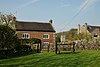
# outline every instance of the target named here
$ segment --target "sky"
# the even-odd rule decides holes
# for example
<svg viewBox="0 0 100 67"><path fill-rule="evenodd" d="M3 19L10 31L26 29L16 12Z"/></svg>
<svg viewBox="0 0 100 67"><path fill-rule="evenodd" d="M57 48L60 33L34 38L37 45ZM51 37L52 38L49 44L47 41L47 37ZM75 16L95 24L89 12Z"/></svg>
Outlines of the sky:
<svg viewBox="0 0 100 67"><path fill-rule="evenodd" d="M100 0L0 0L0 12L5 13L11 13L15 15L18 21L23 21L40 22L47 22L52 19L53 21L53 25L56 31L59 32L67 31L71 29L72 28L77 28L77 26L78 24L83 25L84 23L88 23L89 25L93 25L100 26Z"/></svg>

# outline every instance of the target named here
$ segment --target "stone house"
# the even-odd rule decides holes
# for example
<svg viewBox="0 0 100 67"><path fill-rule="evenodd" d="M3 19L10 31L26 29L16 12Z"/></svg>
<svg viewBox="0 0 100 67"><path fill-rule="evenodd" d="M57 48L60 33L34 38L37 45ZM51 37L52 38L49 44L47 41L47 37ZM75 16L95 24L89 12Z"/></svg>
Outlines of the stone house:
<svg viewBox="0 0 100 67"><path fill-rule="evenodd" d="M86 23L82 26L81 27L79 23L78 26L78 34L81 33L89 34L93 36L92 37L96 38L100 38L100 26L93 26L89 25Z"/></svg>
<svg viewBox="0 0 100 67"><path fill-rule="evenodd" d="M15 24L11 26L14 26L16 28L14 28L16 31L17 35L19 39L26 39L37 38L41 40L41 47L48 47L49 44L50 48L49 46L50 49L54 48L55 42L55 32L54 28L52 24L52 20L51 20L47 22L33 22L19 21L16 20L16 17L14 17L14 20Z"/></svg>

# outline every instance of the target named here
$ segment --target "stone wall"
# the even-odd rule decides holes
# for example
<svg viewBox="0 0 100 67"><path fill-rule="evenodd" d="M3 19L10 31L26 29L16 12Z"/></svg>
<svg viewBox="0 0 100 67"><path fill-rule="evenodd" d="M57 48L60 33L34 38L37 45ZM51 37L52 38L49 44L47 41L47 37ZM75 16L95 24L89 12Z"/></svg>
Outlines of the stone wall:
<svg viewBox="0 0 100 67"><path fill-rule="evenodd" d="M77 43L75 45L75 50L100 50L100 40L93 40L89 41L83 40L79 40L81 41L77 41ZM73 50L73 45L71 44L72 45L68 44L67 44L65 45L57 45L58 49L58 50L63 51L68 51Z"/></svg>
<svg viewBox="0 0 100 67"><path fill-rule="evenodd" d="M100 41L98 40L93 40L89 41L83 40L85 41L78 41L75 45L75 49L78 50L100 50Z"/></svg>

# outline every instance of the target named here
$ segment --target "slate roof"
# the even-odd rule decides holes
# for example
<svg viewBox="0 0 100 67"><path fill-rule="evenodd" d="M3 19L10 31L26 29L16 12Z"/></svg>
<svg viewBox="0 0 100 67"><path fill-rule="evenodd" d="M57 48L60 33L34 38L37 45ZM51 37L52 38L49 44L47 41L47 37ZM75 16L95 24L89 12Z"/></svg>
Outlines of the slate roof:
<svg viewBox="0 0 100 67"><path fill-rule="evenodd" d="M92 32L96 29L99 29L100 31L100 26L92 26L88 25L87 28L88 26L88 31L91 32Z"/></svg>
<svg viewBox="0 0 100 67"><path fill-rule="evenodd" d="M26 22L20 21L16 21L16 30L19 31L40 31L51 32L55 32L55 31L51 23L50 22L46 23L38 22Z"/></svg>

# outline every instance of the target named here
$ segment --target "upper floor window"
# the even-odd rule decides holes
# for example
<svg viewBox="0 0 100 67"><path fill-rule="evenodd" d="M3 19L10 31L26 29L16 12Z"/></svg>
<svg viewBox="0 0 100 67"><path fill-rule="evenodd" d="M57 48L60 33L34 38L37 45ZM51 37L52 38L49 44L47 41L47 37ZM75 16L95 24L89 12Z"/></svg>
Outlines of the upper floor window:
<svg viewBox="0 0 100 67"><path fill-rule="evenodd" d="M44 34L43 37L45 39L49 39L49 34Z"/></svg>
<svg viewBox="0 0 100 67"><path fill-rule="evenodd" d="M30 34L28 33L23 33L22 38L23 39L29 39L30 38Z"/></svg>

